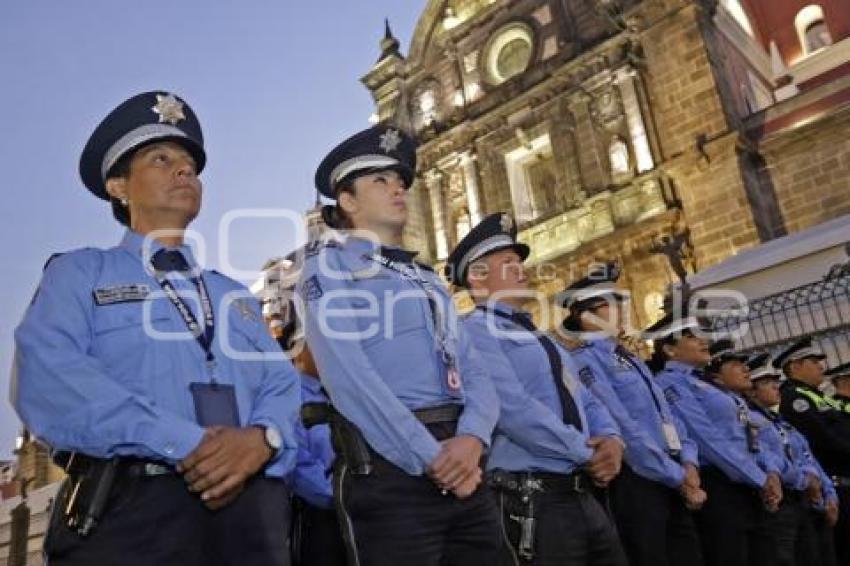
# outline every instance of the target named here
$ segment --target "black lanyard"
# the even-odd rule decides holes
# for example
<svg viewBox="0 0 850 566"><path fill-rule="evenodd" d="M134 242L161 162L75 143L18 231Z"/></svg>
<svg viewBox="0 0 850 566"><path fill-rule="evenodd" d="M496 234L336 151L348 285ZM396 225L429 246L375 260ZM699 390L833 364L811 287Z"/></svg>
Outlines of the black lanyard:
<svg viewBox="0 0 850 566"><path fill-rule="evenodd" d="M788 430L786 429L780 416L772 414L767 410L757 405L751 404L750 406L765 417L769 421L770 421L778 433L782 442L786 456L792 463L795 462L795 458Z"/></svg>
<svg viewBox="0 0 850 566"><path fill-rule="evenodd" d="M554 342L544 333L538 330L529 317L519 317L489 308L484 305L477 305L477 309L485 313L489 313L507 320L522 328L534 336L546 353L555 387L562 409L562 419L564 423L572 426L583 433L583 426L578 406L570 391L565 387L563 375L564 369L560 354Z"/></svg>
<svg viewBox="0 0 850 566"><path fill-rule="evenodd" d="M192 334L204 352L208 368L212 374L216 362L212 349L215 327L213 310L206 286L201 276L191 278L190 280L198 290L204 321L203 329L191 309L179 295L172 282L156 271L154 277L167 297L178 311L191 334ZM213 383L216 379L211 375Z"/></svg>
<svg viewBox="0 0 850 566"><path fill-rule="evenodd" d="M660 402L656 395L652 385L651 378L644 373L641 368L640 365L631 358L631 353L624 347L616 343L614 352L619 358L635 370L641 377L650 393L657 411L663 423L669 422L664 413Z"/></svg>
<svg viewBox="0 0 850 566"><path fill-rule="evenodd" d="M439 305L439 296L436 288L431 281L421 275L418 269L411 265L397 262L377 252L365 255L364 257L400 274L406 279L416 284L425 292L431 314L434 327L434 332L444 361L448 367L453 368L457 365L454 355L448 348L448 332Z"/></svg>
<svg viewBox="0 0 850 566"><path fill-rule="evenodd" d="M760 445L758 437L758 432L759 426L751 420L749 413L750 409L748 404L737 394L716 383L703 373L697 377L702 381L713 387L733 401L736 408L738 420L743 425L748 449L752 453L756 453L760 452Z"/></svg>

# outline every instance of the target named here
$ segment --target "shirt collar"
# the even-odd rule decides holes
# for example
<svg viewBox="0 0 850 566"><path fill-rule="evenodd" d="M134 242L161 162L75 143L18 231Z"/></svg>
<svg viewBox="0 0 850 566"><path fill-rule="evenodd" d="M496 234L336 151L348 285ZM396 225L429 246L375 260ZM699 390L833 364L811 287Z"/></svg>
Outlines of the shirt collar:
<svg viewBox="0 0 850 566"><path fill-rule="evenodd" d="M515 308L501 301L486 301L484 302L478 303L478 306L510 316L519 313L528 315L527 311Z"/></svg>
<svg viewBox="0 0 850 566"><path fill-rule="evenodd" d="M591 345L605 351L613 353L618 345L617 341L610 337L606 337L604 338L595 338L588 340Z"/></svg>
<svg viewBox="0 0 850 566"><path fill-rule="evenodd" d="M150 257L157 252L166 248L162 243L153 238L148 238L130 229L127 229L119 245L119 246L127 251L132 255L139 258L145 265L146 269L149 269ZM168 248L177 250L182 253L190 267L195 271L200 269L194 257L191 247L184 243L184 244L176 248Z"/></svg>
<svg viewBox="0 0 850 566"><path fill-rule="evenodd" d="M665 365L664 369L669 371L673 371L690 375L696 375L695 371L702 371L697 368L689 364L673 360L668 360Z"/></svg>

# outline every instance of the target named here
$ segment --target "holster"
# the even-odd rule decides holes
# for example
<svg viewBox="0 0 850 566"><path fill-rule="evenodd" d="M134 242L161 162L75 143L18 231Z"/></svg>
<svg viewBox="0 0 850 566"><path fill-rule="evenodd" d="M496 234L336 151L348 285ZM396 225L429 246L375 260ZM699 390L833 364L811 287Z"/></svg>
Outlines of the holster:
<svg viewBox="0 0 850 566"><path fill-rule="evenodd" d="M510 497L511 503L508 508L508 519L518 523L519 527L519 537L515 540L510 540L518 557L526 561L531 561L535 558L536 514L536 502L537 494L543 491L542 483L530 474L517 474L495 471L488 475L488 484Z"/></svg>
<svg viewBox="0 0 850 566"><path fill-rule="evenodd" d="M113 487L120 462L120 458L104 459L94 458L77 453L56 453L53 460L60 464L68 476L58 494L52 512L49 529L56 529L64 526L82 537L88 537L102 518Z"/></svg>
<svg viewBox="0 0 850 566"><path fill-rule="evenodd" d="M301 413L302 422L307 429L320 424L330 424L332 445L336 454L341 457L351 475L366 476L372 474L372 454L368 444L359 429L344 417L329 403L307 403L302 406Z"/></svg>

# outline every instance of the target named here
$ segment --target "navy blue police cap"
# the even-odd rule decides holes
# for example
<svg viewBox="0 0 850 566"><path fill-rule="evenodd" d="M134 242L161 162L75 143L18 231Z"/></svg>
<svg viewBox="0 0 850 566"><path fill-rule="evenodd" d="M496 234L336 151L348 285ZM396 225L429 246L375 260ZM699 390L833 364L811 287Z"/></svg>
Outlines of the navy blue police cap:
<svg viewBox="0 0 850 566"><path fill-rule="evenodd" d="M846 378L850 378L850 361L831 368L827 370L824 374L828 379L833 380Z"/></svg>
<svg viewBox="0 0 850 566"><path fill-rule="evenodd" d="M703 330L703 326L696 317L689 316L681 317L677 317L672 313L666 313L663 317L645 329L642 334L642 337L647 340L651 340L655 343L663 343L677 339L682 336L693 336L699 331Z"/></svg>
<svg viewBox="0 0 850 566"><path fill-rule="evenodd" d="M751 356L736 351L735 345L733 341L724 337L714 342L709 346L709 350L711 357L709 368L716 371L724 364L730 361L738 361L746 364Z"/></svg>
<svg viewBox="0 0 850 566"><path fill-rule="evenodd" d="M147 144L159 141L172 141L181 145L191 154L196 163L198 174L203 170L206 160L200 123L189 105L174 95L163 91L152 91L137 95L125 101L109 113L92 133L82 153L79 166L81 179L86 187L99 198L109 200L105 184L107 174L124 155Z"/></svg>
<svg viewBox="0 0 850 566"><path fill-rule="evenodd" d="M416 142L412 137L395 127L383 124L379 124L354 135L341 143L328 153L319 166L315 175L315 187L324 196L336 201L337 189L341 182L350 180L367 173L385 170L396 170L404 180L408 189L412 185L416 168Z"/></svg>
<svg viewBox="0 0 850 566"><path fill-rule="evenodd" d="M746 362L750 372L750 380L754 382L767 379L781 380L781 374L777 369L773 367L772 358L768 352L754 354Z"/></svg>
<svg viewBox="0 0 850 566"><path fill-rule="evenodd" d="M782 368L787 364L792 361L800 360L809 358L821 360L827 358L824 354L814 346L810 337L804 337L777 355L773 363L775 368Z"/></svg>
<svg viewBox="0 0 850 566"><path fill-rule="evenodd" d="M563 308L582 311L590 309L605 303L610 298L620 301L626 300L626 296L615 288L621 272L619 264L610 262L603 265L598 265L589 271L587 276L574 282L558 295L556 300Z"/></svg>
<svg viewBox="0 0 850 566"><path fill-rule="evenodd" d="M468 284L467 278L469 265L489 254L506 249L513 249L523 261L529 256L530 248L525 244L517 241L517 227L510 214L499 212L487 216L478 224L460 241L448 257L444 273L451 283L465 288Z"/></svg>

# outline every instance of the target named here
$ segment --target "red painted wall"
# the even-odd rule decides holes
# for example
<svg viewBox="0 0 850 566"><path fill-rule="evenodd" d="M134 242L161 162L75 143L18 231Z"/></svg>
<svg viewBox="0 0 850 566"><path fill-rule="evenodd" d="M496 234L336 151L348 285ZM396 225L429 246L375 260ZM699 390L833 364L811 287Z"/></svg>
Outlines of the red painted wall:
<svg viewBox="0 0 850 566"><path fill-rule="evenodd" d="M850 36L850 0L739 0L748 14L757 37L767 51L771 41L775 41L787 65L793 64L803 53L795 25L795 18L801 9L812 4L819 5L823 11L827 27L834 43Z"/></svg>

